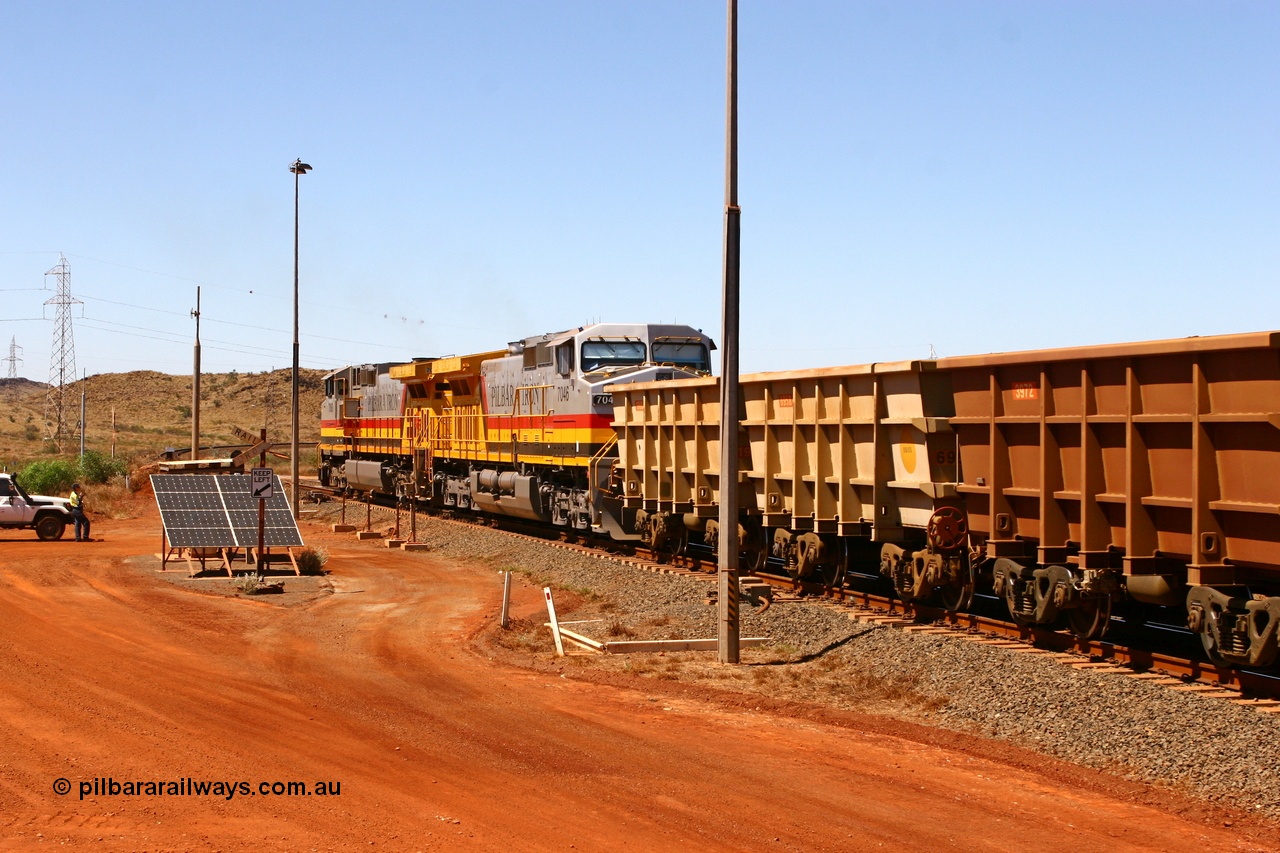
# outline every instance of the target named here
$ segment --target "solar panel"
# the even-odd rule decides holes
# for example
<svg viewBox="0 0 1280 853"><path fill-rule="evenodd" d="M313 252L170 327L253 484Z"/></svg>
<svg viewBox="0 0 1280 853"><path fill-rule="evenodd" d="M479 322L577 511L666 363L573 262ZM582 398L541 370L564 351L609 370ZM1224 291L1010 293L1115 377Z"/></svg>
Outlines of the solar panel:
<svg viewBox="0 0 1280 853"><path fill-rule="evenodd" d="M168 541L172 547L256 547L258 542L258 500L250 494L251 476L243 474L225 475L203 474L154 474L151 480ZM266 501L264 543L265 547L300 547L304 544L278 476L273 475L274 496Z"/></svg>

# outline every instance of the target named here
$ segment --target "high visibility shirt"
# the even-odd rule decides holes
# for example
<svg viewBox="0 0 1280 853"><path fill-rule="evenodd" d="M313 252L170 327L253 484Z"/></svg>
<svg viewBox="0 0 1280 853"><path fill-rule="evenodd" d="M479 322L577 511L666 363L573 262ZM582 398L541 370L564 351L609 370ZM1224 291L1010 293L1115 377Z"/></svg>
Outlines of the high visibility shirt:
<svg viewBox="0 0 1280 853"><path fill-rule="evenodd" d="M82 496L77 491L71 491L69 498L69 503L72 508L80 509L82 502Z"/></svg>

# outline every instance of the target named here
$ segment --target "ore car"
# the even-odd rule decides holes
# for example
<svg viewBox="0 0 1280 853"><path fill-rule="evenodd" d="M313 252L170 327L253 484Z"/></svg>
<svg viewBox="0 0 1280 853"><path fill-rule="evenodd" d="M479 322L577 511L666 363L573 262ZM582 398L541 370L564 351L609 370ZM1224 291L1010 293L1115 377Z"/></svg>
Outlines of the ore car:
<svg viewBox="0 0 1280 853"><path fill-rule="evenodd" d="M1117 600L1182 606L1212 659L1264 667L1276 661L1280 601L1280 333L1260 333L754 375L742 379L740 500L743 553L748 565L775 556L796 575L838 584L850 562L878 553L880 570L906 599L937 597L949 608L964 608L980 583L1004 599L1016 621L1050 625L1062 615L1081 636L1101 636ZM612 386L624 517L654 545L680 549L689 530L715 545L719 489L719 386L713 378Z"/></svg>

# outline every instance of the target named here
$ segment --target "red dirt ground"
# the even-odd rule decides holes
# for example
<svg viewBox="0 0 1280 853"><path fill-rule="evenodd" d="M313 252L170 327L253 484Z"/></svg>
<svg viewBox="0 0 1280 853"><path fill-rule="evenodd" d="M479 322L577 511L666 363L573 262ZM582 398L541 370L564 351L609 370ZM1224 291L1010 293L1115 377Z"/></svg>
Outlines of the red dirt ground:
<svg viewBox="0 0 1280 853"><path fill-rule="evenodd" d="M0 850L33 850L62 846L125 850L732 850L1179 851L1272 849L1273 827L1240 821L1225 827L1223 816L1142 788L1003 746L869 717L787 713L694 690L642 681L594 683L509 665L477 639L492 629L500 591L492 569L454 565L304 528L307 539L328 546L334 594L284 608L267 601L200 594L200 581L171 583L154 572L160 525L154 513L140 520L94 524L106 541L40 543L27 531L0 536ZM245 781L252 794L117 796L78 792L97 777L122 782ZM255 793L260 782L341 783L339 796L272 796ZM532 616L542 601L538 589L520 589L518 605ZM65 796L54 792L59 778L71 783Z"/></svg>

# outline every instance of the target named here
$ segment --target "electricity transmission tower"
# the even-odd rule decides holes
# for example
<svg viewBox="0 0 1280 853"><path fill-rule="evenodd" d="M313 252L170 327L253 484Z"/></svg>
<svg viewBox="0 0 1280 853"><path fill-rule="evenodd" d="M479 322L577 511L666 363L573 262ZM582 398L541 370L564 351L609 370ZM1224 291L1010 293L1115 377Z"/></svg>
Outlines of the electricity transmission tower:
<svg viewBox="0 0 1280 853"><path fill-rule="evenodd" d="M7 374L7 378L18 378L17 365L23 361L17 354L24 349L16 345L16 335L11 340L8 357L2 360L8 364Z"/></svg>
<svg viewBox="0 0 1280 853"><path fill-rule="evenodd" d="M56 442L60 449L64 436L68 434L65 418L64 399L66 382L75 380L76 374L71 308L82 301L72 297L70 287L70 269L64 255L60 255L60 263L44 275L56 275L58 283L57 295L43 304L56 306L56 313L50 366L49 391L46 398L45 417L46 437Z"/></svg>

